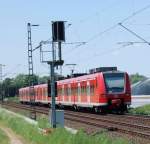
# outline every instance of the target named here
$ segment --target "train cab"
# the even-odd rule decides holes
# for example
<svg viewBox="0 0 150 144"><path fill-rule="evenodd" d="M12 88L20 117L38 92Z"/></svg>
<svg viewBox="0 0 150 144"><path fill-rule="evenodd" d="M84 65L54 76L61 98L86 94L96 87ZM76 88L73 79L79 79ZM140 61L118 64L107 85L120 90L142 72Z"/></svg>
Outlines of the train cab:
<svg viewBox="0 0 150 144"><path fill-rule="evenodd" d="M111 71L109 72L103 72L104 88L102 91L103 91L103 97L105 97L107 104L108 109L114 109L120 111L126 111L128 106L131 104L131 91L129 77L127 73L125 72L115 71Z"/></svg>

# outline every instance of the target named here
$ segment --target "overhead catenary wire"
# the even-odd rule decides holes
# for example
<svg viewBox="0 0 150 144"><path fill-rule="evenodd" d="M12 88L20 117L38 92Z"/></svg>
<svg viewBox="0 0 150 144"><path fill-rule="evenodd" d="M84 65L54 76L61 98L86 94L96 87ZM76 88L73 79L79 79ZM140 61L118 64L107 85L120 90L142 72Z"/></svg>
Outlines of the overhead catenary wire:
<svg viewBox="0 0 150 144"><path fill-rule="evenodd" d="M82 60L83 61L88 61L95 58L99 56L104 56L108 54L112 53L116 51L119 51L125 48L129 48L127 47L134 44L134 42L129 42L127 42L127 43L119 47L110 49L100 53L95 54L91 56L92 58L87 57L83 59ZM135 42L136 43L146 43L147 45L147 42ZM122 43L117 43L120 44ZM80 60L80 61L81 61L81 60Z"/></svg>
<svg viewBox="0 0 150 144"><path fill-rule="evenodd" d="M98 33L92 37L87 40L84 44L78 45L71 49L71 51L69 51L69 53L78 48L82 46L82 45L86 45L90 43L92 41L106 33L116 28L117 26L118 28L118 24L121 23L123 24L125 22L139 14L146 10L150 8L150 4L146 6L140 9L139 9L130 15L125 18L119 22L118 22L113 25Z"/></svg>
<svg viewBox="0 0 150 144"><path fill-rule="evenodd" d="M140 36L136 33L126 27L121 23L119 23L119 25L132 34L141 40L149 45L150 45L150 42L149 42L142 37Z"/></svg>
<svg viewBox="0 0 150 144"><path fill-rule="evenodd" d="M127 43L119 47L110 49L100 53L95 54L91 56L90 57L92 58L87 57L81 60L79 60L83 62L84 61L88 61L95 58L99 56L104 56L111 53L119 51L123 49L128 48L128 46L133 45L135 43L146 43L147 45L147 42L127 42ZM120 44L122 43L117 43ZM133 48L133 47L132 46L132 48ZM76 60L76 62L77 62L77 61Z"/></svg>
<svg viewBox="0 0 150 144"><path fill-rule="evenodd" d="M90 60L98 56L102 56L110 53L114 51L118 51L122 49L127 46L132 45L130 44L126 45L124 45L118 48L109 49L108 51L103 52L99 54L96 54L95 56L95 54L89 57L89 56L86 58L81 61L88 61L90 58ZM140 9L136 11L131 15L123 19L120 23L124 23L128 20L142 12L150 8L150 4L146 6L145 7ZM119 23L117 23L115 24L110 27L99 33L100 34L88 40L84 45L88 44L90 42L95 39L95 38L103 35L103 34L108 32L112 30L117 27ZM72 48L72 50L76 49L81 46L77 46L77 47ZM144 43L149 43L147 41ZM85 48L84 46L83 48ZM72 52L71 50L70 52Z"/></svg>
<svg viewBox="0 0 150 144"><path fill-rule="evenodd" d="M88 40L87 40L86 44L90 42L96 38L101 36L105 33L106 33L110 31L118 26L118 23L122 23L122 24L128 20L132 18L142 12L150 8L150 4L138 10L132 14L125 18L119 22L105 29L104 31L100 32Z"/></svg>
<svg viewBox="0 0 150 144"><path fill-rule="evenodd" d="M117 48L113 48L97 54L95 54L91 56L92 58L87 57L83 59L82 58L82 63L84 61L88 61L95 58L99 56L103 56L114 52L117 51L121 50L122 49L123 49L129 45L124 45L122 46L121 46ZM80 61L81 61L81 60L80 59Z"/></svg>
<svg viewBox="0 0 150 144"><path fill-rule="evenodd" d="M80 19L79 23L83 23L88 21L89 20L90 20L94 17L103 13L111 8L113 8L114 5L116 7L118 3L119 0L115 0L114 2L107 4L107 6L103 8L101 8L103 9L98 12L98 10L93 14L90 15L82 19Z"/></svg>

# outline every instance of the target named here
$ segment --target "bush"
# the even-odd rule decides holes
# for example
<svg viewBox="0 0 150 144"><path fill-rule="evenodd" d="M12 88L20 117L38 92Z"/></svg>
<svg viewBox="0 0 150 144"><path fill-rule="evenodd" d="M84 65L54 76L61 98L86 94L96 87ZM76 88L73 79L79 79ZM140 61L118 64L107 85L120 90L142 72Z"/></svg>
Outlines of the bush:
<svg viewBox="0 0 150 144"><path fill-rule="evenodd" d="M129 110L129 113L136 114L146 115L150 115L150 104L149 104L147 105L146 105L135 108Z"/></svg>

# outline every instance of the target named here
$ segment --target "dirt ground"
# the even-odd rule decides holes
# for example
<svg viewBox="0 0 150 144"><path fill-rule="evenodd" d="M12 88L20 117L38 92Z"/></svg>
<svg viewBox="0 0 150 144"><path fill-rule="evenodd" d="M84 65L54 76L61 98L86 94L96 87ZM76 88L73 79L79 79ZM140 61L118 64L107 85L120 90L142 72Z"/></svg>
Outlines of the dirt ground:
<svg viewBox="0 0 150 144"><path fill-rule="evenodd" d="M22 138L14 133L10 128L5 127L1 125L0 124L0 129L5 132L5 134L9 137L10 141L10 144L25 144L25 142L23 142Z"/></svg>

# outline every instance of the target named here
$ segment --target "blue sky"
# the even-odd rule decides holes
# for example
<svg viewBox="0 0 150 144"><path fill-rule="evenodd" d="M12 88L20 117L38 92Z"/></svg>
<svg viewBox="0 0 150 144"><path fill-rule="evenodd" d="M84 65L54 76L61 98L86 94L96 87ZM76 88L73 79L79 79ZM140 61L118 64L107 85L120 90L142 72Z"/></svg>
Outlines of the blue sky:
<svg viewBox="0 0 150 144"><path fill-rule="evenodd" d="M67 21L66 26L71 23L71 26L66 29L66 42L87 42L87 44L77 47L74 45L63 45L63 58L66 64L69 63L74 63L78 65L75 68L75 72L83 72L87 71L91 68L103 66L117 66L121 71L126 71L130 74L138 72L139 73L150 77L150 62L149 58L150 50L150 46L146 44L136 44L124 47L120 44L117 43L121 42L136 41L140 42L141 40L137 38L122 28L118 25L113 29L101 35L97 35L99 34L108 28L118 23L127 17L133 14L138 10L150 4L150 0L128 0L124 1L118 0L107 0L103 1L97 0L92 1L92 0L54 0L56 1L48 0L12 0L14 1L7 0L1 1L0 8L0 16L1 20L0 33L0 39L1 43L0 48L0 63L6 65L4 68L4 74L9 74L6 76L11 77L19 73L28 73L27 48L27 23L30 22L33 24L39 24L40 26L32 29L32 36L33 48L36 47L41 40L46 40L51 38L51 21L60 20ZM150 27L150 8L149 8L128 20L123 24L150 42L150 33L149 35ZM34 73L41 75L45 75L49 73L48 65L44 64L40 64L39 51L34 52ZM64 65L63 70L64 74L70 73L70 69ZM47 44L46 49L51 48L51 46Z"/></svg>

